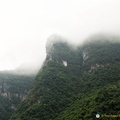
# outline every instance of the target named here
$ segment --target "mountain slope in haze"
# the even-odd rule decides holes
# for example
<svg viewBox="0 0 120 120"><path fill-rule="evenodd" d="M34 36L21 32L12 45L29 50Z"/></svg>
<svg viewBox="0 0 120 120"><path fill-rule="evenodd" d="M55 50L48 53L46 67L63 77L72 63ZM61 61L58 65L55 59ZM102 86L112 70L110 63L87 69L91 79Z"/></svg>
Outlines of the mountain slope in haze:
<svg viewBox="0 0 120 120"><path fill-rule="evenodd" d="M25 98L30 87L34 78L34 75L19 75L14 73L10 71L1 71L0 74L0 120L8 120L16 108L19 103L24 99L25 99Z"/></svg>
<svg viewBox="0 0 120 120"><path fill-rule="evenodd" d="M89 120L94 120L97 113L101 114L120 114L120 99L119 95L120 89L119 90L120 74L120 44L118 41L119 37L114 39L115 42L110 41L108 37L103 37L99 36L99 37L94 38L94 41L90 41L80 46L75 48L65 42L60 40L53 42L47 46L47 54L46 59L43 66L36 77L28 95L26 99L20 104L11 118L11 120ZM110 107L116 105L118 107ZM109 119L107 118L99 118L102 119ZM109 109L109 113L108 112Z"/></svg>

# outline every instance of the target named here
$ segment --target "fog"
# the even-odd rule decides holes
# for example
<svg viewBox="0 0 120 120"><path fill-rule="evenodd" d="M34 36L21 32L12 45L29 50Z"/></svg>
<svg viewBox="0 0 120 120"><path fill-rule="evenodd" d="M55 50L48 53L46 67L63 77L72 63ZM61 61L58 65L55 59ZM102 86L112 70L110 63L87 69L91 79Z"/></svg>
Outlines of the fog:
<svg viewBox="0 0 120 120"><path fill-rule="evenodd" d="M120 27L120 17L119 13L120 9L120 0L1 0L0 3L0 70L9 70L19 68L39 69L43 62L45 58L46 54L45 48L47 39L53 34L57 34L62 36L66 38L70 42L73 44L81 43L92 34L104 33L105 34L114 34L119 35Z"/></svg>

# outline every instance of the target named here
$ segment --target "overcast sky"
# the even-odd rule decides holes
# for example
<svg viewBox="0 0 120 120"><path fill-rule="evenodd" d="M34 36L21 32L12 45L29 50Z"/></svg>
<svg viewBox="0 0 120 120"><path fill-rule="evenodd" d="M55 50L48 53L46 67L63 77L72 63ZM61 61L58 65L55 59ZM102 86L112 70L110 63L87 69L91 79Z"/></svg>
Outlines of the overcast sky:
<svg viewBox="0 0 120 120"><path fill-rule="evenodd" d="M104 32L105 33L115 33L119 34L120 30L120 0L0 0L0 70L5 70L14 69L19 66L23 64L33 65L35 66L42 63L45 58L45 46L47 38L52 34L58 34L63 36L67 38L71 41L76 43L83 40L85 38L94 33Z"/></svg>

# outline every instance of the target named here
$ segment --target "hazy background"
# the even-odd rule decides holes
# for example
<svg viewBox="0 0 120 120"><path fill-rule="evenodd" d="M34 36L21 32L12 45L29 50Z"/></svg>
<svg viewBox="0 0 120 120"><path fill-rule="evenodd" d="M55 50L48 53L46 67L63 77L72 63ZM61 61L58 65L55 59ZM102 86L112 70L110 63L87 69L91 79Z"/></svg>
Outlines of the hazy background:
<svg viewBox="0 0 120 120"><path fill-rule="evenodd" d="M45 46L47 38L52 34L57 34L61 35L65 37L70 41L74 43L82 42L85 38L94 33L114 33L119 34L120 30L120 0L0 0L0 70L7 70L14 69L18 67L23 68L28 68L32 69L40 66L45 58Z"/></svg>

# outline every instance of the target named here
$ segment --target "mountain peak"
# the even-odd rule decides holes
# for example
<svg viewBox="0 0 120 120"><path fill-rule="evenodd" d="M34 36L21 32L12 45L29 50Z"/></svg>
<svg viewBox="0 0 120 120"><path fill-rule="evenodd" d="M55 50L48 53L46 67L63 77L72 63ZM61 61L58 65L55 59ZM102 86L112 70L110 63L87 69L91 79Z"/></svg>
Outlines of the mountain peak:
<svg viewBox="0 0 120 120"><path fill-rule="evenodd" d="M53 45L53 44L63 42L65 42L66 39L63 37L59 35L55 34L51 35L50 37L48 37L46 45L46 52L48 53L51 49Z"/></svg>

